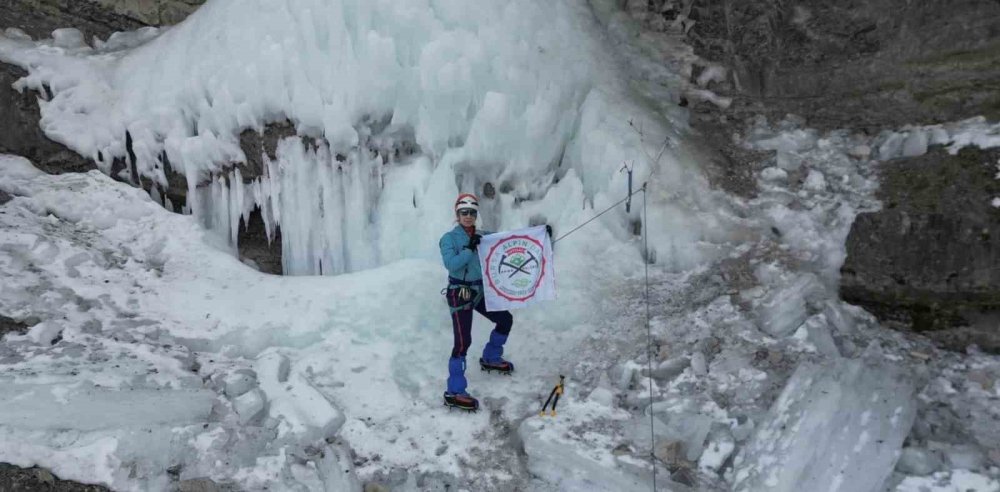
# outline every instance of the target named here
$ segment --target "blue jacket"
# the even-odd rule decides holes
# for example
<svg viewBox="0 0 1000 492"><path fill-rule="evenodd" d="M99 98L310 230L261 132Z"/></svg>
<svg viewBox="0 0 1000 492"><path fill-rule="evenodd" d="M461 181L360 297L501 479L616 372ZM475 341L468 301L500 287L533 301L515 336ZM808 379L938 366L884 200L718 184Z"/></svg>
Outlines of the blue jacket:
<svg viewBox="0 0 1000 492"><path fill-rule="evenodd" d="M477 253L464 247L469 244L470 238L461 225L456 225L453 229L443 235L439 242L443 262L448 271L449 277L469 282L482 281L482 273ZM485 236L493 232L477 230L476 233Z"/></svg>

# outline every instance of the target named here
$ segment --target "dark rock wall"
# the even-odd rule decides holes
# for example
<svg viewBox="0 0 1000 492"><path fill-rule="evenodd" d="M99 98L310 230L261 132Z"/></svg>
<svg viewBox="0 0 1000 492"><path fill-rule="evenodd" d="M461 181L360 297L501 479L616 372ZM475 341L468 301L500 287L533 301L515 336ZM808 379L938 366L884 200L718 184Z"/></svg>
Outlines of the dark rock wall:
<svg viewBox="0 0 1000 492"><path fill-rule="evenodd" d="M22 491L27 492L37 491L60 492L110 492L107 488L95 485L86 485L60 479L47 470L36 467L25 469L6 464L0 462L0 490L14 492Z"/></svg>
<svg viewBox="0 0 1000 492"><path fill-rule="evenodd" d="M842 270L841 293L845 300L864 306L885 320L901 322L905 327L921 331L946 329L956 326L972 324L982 313L1000 310L1000 210L990 205L993 199L1000 196L1000 180L996 179L1000 162L1000 149L965 148L954 156L937 147L922 157L896 159L882 164L880 170L882 185L878 194L884 210L858 215L847 240L848 255Z"/></svg>
<svg viewBox="0 0 1000 492"><path fill-rule="evenodd" d="M136 29L144 26L179 22L205 0L10 0L0 3L0 28L17 27L37 38L48 37L55 28L74 27L84 32L89 40L91 35L106 38L113 32ZM81 172L97 168L94 162L47 138L39 126L40 116L38 98L47 96L31 91L17 92L11 85L28 73L17 66L0 63L0 136L0 152L23 156L33 161L37 167L48 173ZM112 177L144 188L159 197L163 205L171 204L173 212L181 212L187 200L188 185L186 177L173 171L167 154L160 157L168 182L165 188L136 176L129 156L106 156L113 159L111 170ZM296 135L295 127L287 120L267 126L262 134L247 129L240 136L241 146L249 161L233 164L240 169L245 182L265 175L264 154L274 160L278 140ZM255 210L247 222L241 224L239 236L239 254L242 259L251 260L262 272L282 274L280 233L272 242L268 240L259 210ZM10 196L0 195L0 203L8 201Z"/></svg>
<svg viewBox="0 0 1000 492"><path fill-rule="evenodd" d="M40 114L37 100L40 95L31 91L19 92L11 88L12 84L28 73L12 65L0 63L0 130L0 153L20 155L31 160L41 169L49 173L80 172L97 168L92 161L82 157L66 147L48 139L39 126Z"/></svg>
<svg viewBox="0 0 1000 492"><path fill-rule="evenodd" d="M94 35L106 39L112 32L132 30L145 26L156 26L180 22L206 0L4 0L0 5L0 28L14 27L19 28L36 38L49 37L52 31L58 28L73 27L81 30L89 41Z"/></svg>
<svg viewBox="0 0 1000 492"><path fill-rule="evenodd" d="M810 126L818 128L853 128L870 129L914 123L931 123L956 120L977 115L1000 119L1000 3L995 0L957 0L945 2L926 2L906 0L845 0L834 2L819 0L729 0L715 1L695 0L689 16L694 22L688 37L698 54L708 60L720 62L733 70L726 83L714 87L721 93L735 98L734 112L769 114L778 118L789 112L806 117Z"/></svg>
<svg viewBox="0 0 1000 492"><path fill-rule="evenodd" d="M249 181L266 174L266 166L264 160L265 155L273 161L276 160L277 145L280 140L298 135L294 126L288 119L265 126L264 133L259 133L251 129L244 130L240 135L240 145L247 159L246 163L240 167L243 179Z"/></svg>
<svg viewBox="0 0 1000 492"><path fill-rule="evenodd" d="M247 222L241 219L238 236L238 253L241 260L245 261L249 260L261 272L279 275L283 274L282 257L282 248L280 227L272 241L268 239L260 208L255 208L251 213Z"/></svg>
<svg viewBox="0 0 1000 492"><path fill-rule="evenodd" d="M28 324L2 315L0 315L0 339L8 333L23 334L27 332L29 328Z"/></svg>
<svg viewBox="0 0 1000 492"><path fill-rule="evenodd" d="M683 20L688 27L687 39L704 62L692 72L692 83L708 67L717 63L729 69L725 81L709 83L708 88L734 101L726 111L704 101L692 103L692 126L716 146L726 151L725 137L741 130L748 119L762 114L774 123L789 113L805 118L807 126L823 130L847 128L872 135L909 124L934 124L980 116L1000 121L1000 2L993 0L959 0L943 2L845 0L836 2L818 0L647 0L644 5L669 21ZM993 314L1000 306L1000 211L990 203L1000 192L996 177L999 152L965 148L957 157L935 148L926 156L880 163L882 211L859 215L848 238L848 256L842 270L842 297L867 308L891 326L927 332L944 345L960 350L970 342L1000 352L1000 330ZM760 158L735 149L712 163L717 175L743 184L747 167ZM749 196L746 186L726 186L726 179L715 179L730 191Z"/></svg>
<svg viewBox="0 0 1000 492"><path fill-rule="evenodd" d="M5 0L0 3L0 29L11 27L18 28L37 38L49 37L54 29L72 27L82 30L89 40L92 35L107 38L112 32L136 29L145 26L180 22L205 0ZM40 118L37 98L46 96L31 91L19 92L12 89L11 85L26 74L21 68L0 63L0 125L0 152L20 155L30 159L41 169L49 173L78 172L96 169L94 163L46 137L37 123Z"/></svg>

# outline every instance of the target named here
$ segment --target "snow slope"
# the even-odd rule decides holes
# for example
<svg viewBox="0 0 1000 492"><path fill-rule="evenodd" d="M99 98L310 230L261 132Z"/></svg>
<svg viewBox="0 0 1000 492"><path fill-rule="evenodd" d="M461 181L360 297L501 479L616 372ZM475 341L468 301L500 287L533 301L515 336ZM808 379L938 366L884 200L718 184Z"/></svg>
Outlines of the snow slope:
<svg viewBox="0 0 1000 492"><path fill-rule="evenodd" d="M485 489L648 490L649 414L654 416L660 486L685 490L667 478L674 463L695 463L698 489L713 490L748 481L777 490L793 490L803 471L830 456L841 456L838 471L871 462L868 473L841 475L831 490L858 490L885 482L916 408L919 427L971 430L988 450L997 387L962 386L971 374L1000 374L997 357L958 358L874 325L872 319L823 293L830 271L824 252L843 244L845 206L872 206L859 163L843 157L853 144L834 135L798 145L803 167L826 176L828 187L802 185L804 209L787 201L791 185L762 179L763 195L748 205L748 216L786 232L774 251L768 238L734 248L723 262L677 276L654 266L655 403L650 407L638 289L618 262L575 264L560 258L556 268L590 272L592 282L564 283L551 309L518 311L510 349L520 369L512 379L471 372L472 387L490 411L474 415L449 414L437 402L449 340L437 261L406 260L362 272L331 277L278 277L261 274L233 259L224 240L202 227L195 218L166 212L143 191L98 174L47 176L16 156L0 159L0 189L15 197L0 207L0 270L6 280L0 293L5 316L42 319L23 335L8 335L0 346L0 385L11 397L0 420L0 460L26 466L40 464L67 478L110 485L117 490L161 490L180 480L208 477L246 489L346 490L370 479L420 491L448 485ZM559 372L571 379L557 419L538 419L535 412ZM993 485L988 469L950 473L947 467L935 480L900 476L900 490L959 479ZM936 441L934 450L956 463L976 464L978 450L960 441ZM754 280L734 296L717 275L740 273L720 266L748 260ZM926 408L907 396L906 386L927 379L926 358L936 361L930 373L943 375L920 392ZM870 377L884 364L903 364L915 376ZM940 407L943 403L972 413L959 424ZM831 443L822 457L803 452L814 441ZM776 133L762 128L755 133L761 142L795 130ZM881 392L894 399L866 405ZM475 337L482 341L487 328L480 321ZM680 442L681 458L671 454L672 442ZM816 371L815 363L846 369ZM798 209L798 219L776 210ZM778 446L782 453L751 452Z"/></svg>
<svg viewBox="0 0 1000 492"><path fill-rule="evenodd" d="M209 476L254 488L273 480L304 484L295 471L334 438L349 443L365 476L391 468L466 477L479 454L496 447L497 414L460 415L446 412L439 404L451 334L442 327L449 314L439 294L441 267L434 262L407 260L364 272L333 277L281 277L259 274L210 243L213 238L192 217L172 214L154 203L143 191L115 182L96 171L82 175L44 176L20 158L4 157L0 163L0 188L17 196L2 208L2 268L5 281L0 297L5 312L19 318L29 314L47 318L24 335L7 337L4 345L2 383L6 392L33 405L0 417L0 460L22 465L44 464L66 478L108 484L125 491L164 488L168 467L182 465L181 477ZM520 372L511 378L470 373L472 389L506 420L535 412L535 397L551 379L561 361L551 353L554 346L567 351L589 332L578 325L615 316L613 312L576 308L558 317L537 312L519 312L509 351L517 356ZM481 483L510 480L504 470L480 468L472 478ZM567 300L601 292L571 284L564 287ZM486 324L479 322L475 339L485 342ZM90 469L98 455L107 462Z"/></svg>

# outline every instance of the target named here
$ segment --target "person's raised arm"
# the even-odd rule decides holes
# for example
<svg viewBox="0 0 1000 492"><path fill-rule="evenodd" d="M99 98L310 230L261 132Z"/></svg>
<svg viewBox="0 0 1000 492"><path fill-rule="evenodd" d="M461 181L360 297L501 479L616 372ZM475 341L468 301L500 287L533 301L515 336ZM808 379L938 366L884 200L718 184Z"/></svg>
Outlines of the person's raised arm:
<svg viewBox="0 0 1000 492"><path fill-rule="evenodd" d="M443 262L446 268L450 271L456 270L466 265L475 258L475 254L474 250L466 247L461 247L457 245L450 235L445 235L441 240L439 244Z"/></svg>

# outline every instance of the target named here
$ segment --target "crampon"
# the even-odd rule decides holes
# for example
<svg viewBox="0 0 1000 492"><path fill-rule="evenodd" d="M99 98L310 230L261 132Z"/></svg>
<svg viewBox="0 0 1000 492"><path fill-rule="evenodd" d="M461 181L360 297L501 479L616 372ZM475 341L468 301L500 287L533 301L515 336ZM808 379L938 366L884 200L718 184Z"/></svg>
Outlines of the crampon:
<svg viewBox="0 0 1000 492"><path fill-rule="evenodd" d="M460 394L446 393L444 395L444 402L445 406L471 412L476 412L479 408L479 403L477 399L465 393Z"/></svg>

